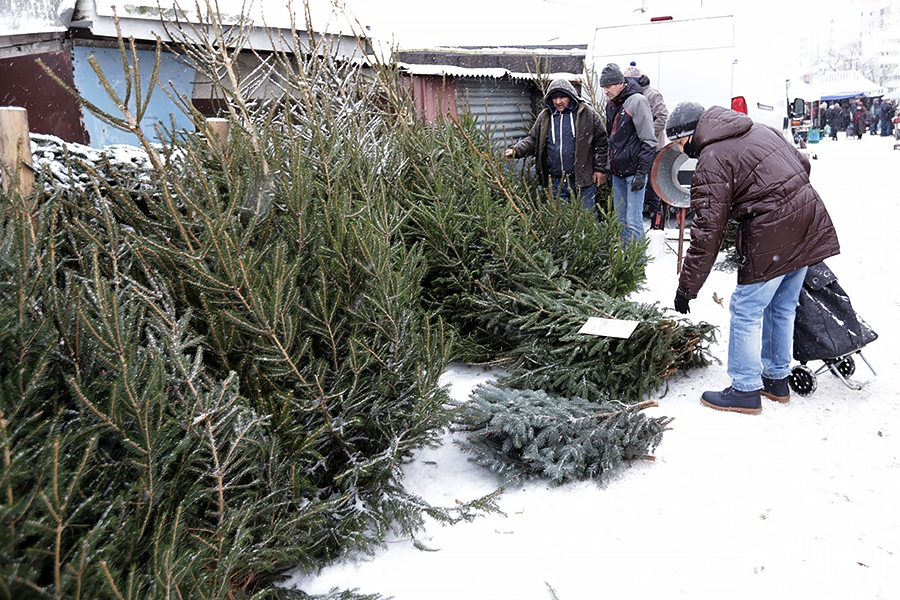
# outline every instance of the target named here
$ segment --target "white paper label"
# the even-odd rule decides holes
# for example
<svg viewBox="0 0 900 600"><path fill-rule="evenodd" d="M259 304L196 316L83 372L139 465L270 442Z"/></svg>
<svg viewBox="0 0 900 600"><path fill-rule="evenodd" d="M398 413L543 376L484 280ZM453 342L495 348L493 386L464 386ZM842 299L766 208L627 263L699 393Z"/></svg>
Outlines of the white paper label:
<svg viewBox="0 0 900 600"><path fill-rule="evenodd" d="M638 321L609 319L594 317L589 317L586 323L579 329L578 333L591 335L621 338L628 338L639 323Z"/></svg>

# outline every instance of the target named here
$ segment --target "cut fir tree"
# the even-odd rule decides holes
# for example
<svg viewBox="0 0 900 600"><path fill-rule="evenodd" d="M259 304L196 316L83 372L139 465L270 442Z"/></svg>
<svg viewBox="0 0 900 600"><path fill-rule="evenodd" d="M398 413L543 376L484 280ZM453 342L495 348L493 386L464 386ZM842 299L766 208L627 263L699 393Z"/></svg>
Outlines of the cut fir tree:
<svg viewBox="0 0 900 600"><path fill-rule="evenodd" d="M465 438L456 442L463 450L473 455L472 461L497 473L504 482L513 484L536 478L546 478L558 484L581 479L605 480L631 460L647 458L659 443L672 418L666 417L647 417L643 410L657 405L653 400L630 405L613 402L594 404L577 397L568 398L553 396L541 390L518 390L484 383L473 391L468 402L462 405L454 426L456 431L465 433Z"/></svg>

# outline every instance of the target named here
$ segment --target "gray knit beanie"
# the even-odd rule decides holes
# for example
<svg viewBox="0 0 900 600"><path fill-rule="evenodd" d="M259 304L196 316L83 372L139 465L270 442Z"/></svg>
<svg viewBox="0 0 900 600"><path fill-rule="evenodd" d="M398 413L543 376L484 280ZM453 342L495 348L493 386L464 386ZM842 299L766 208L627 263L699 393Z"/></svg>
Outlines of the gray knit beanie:
<svg viewBox="0 0 900 600"><path fill-rule="evenodd" d="M602 69L599 81L600 87L605 87L623 83L625 82L625 77L617 64L609 63Z"/></svg>
<svg viewBox="0 0 900 600"><path fill-rule="evenodd" d="M665 130L667 138L671 140L689 136L695 132L700 116L706 111L701 105L695 102L680 102L669 115L666 122Z"/></svg>

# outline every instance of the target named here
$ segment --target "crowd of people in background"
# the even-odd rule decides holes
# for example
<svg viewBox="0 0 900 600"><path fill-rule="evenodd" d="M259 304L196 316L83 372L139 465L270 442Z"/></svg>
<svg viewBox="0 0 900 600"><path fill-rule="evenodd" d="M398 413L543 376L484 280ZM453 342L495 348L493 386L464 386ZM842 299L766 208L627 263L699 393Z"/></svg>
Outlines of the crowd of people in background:
<svg viewBox="0 0 900 600"><path fill-rule="evenodd" d="M892 99L884 100L880 98L871 99L857 98L838 101L822 102L819 107L817 125L823 133L823 137L829 137L833 140L838 140L838 132L845 132L847 138L861 139L867 131L870 135L890 136L894 135L894 129L893 118L898 115L897 101Z"/></svg>
<svg viewBox="0 0 900 600"><path fill-rule="evenodd" d="M586 101L568 80L561 78L551 82L543 98L542 109L528 135L504 151L506 159L534 156L537 175L542 187L561 200L573 200L594 211L598 187L609 183L613 189L613 207L623 227L622 244L644 238L644 213L649 215L650 229L665 229L667 208L663 206L649 182L653 162L671 138L664 131L669 115L664 99L634 62L623 72L617 64L607 64L600 73L599 83L607 99L605 119ZM825 139L838 140L838 132L844 132L847 139L860 139L865 135L894 136L894 118L898 112L897 100L859 97L807 105L807 116ZM795 137L794 142L803 148L806 140Z"/></svg>

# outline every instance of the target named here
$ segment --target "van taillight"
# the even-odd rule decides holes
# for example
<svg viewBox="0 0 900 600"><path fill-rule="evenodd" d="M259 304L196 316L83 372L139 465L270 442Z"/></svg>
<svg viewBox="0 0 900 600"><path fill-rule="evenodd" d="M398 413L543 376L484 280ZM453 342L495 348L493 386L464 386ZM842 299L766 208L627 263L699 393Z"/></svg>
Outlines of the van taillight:
<svg viewBox="0 0 900 600"><path fill-rule="evenodd" d="M740 96L732 98L732 110L745 114L748 114L748 109L746 101L744 97Z"/></svg>

